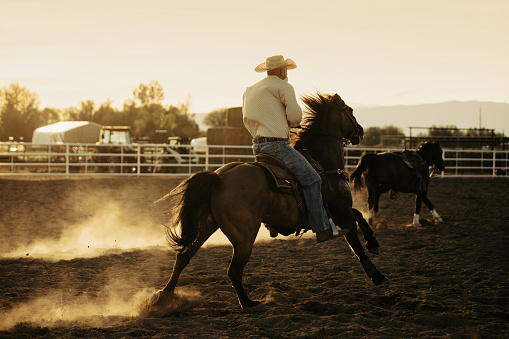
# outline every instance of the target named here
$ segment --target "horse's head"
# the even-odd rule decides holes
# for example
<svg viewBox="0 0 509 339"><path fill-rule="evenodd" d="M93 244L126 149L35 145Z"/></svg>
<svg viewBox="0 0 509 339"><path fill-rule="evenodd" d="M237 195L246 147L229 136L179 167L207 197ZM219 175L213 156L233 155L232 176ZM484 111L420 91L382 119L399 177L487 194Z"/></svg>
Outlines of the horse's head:
<svg viewBox="0 0 509 339"><path fill-rule="evenodd" d="M339 116L339 127L341 131L342 137L346 142L349 142L355 145L359 144L363 137L363 129L361 125L357 121L353 114L353 109L347 105L345 103L338 94L335 94L330 97L330 114L333 115Z"/></svg>
<svg viewBox="0 0 509 339"><path fill-rule="evenodd" d="M339 140L342 142L350 142L357 145L363 138L363 128L357 122L353 114L353 110L348 106L344 102L338 94L330 95L324 95L319 93L315 96L307 95L301 98L308 110L300 130L295 139L295 147L298 149L305 149L316 143L319 137Z"/></svg>
<svg viewBox="0 0 509 339"><path fill-rule="evenodd" d="M431 141L421 142L418 147L417 151L422 158L429 164L433 166L432 175L438 174L440 172L445 170L445 164L443 158L443 151L439 143L436 139L435 141Z"/></svg>

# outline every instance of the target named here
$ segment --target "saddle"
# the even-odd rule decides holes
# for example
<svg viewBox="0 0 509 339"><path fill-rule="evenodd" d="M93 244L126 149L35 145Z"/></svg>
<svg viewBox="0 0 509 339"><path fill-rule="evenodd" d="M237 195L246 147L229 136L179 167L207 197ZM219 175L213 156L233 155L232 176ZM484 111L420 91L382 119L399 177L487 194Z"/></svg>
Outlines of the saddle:
<svg viewBox="0 0 509 339"><path fill-rule="evenodd" d="M290 228L281 226L268 224L264 222L265 226L269 229L271 237L276 237L278 233L286 236L294 233L298 236L301 232L305 232L311 229L301 185L292 173L286 168L285 164L278 159L268 154L261 153L256 156L256 162L252 163L265 171L270 186L272 190L281 193L294 195L296 199L299 212L299 218L297 224ZM310 153L306 151L300 151L320 176L322 180L322 190L328 179L324 170L320 163L314 159Z"/></svg>
<svg viewBox="0 0 509 339"><path fill-rule="evenodd" d="M417 179L416 191L426 191L426 184L422 175L423 170L427 164L416 152L405 150L401 152L394 152L403 162L408 168L414 171Z"/></svg>

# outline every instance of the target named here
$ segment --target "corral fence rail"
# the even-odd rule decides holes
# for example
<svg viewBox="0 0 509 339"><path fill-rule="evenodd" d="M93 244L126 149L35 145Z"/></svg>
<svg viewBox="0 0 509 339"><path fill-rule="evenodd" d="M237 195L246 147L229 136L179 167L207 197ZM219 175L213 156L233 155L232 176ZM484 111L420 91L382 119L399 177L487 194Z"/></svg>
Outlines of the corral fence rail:
<svg viewBox="0 0 509 339"><path fill-rule="evenodd" d="M130 146L85 144L69 143L56 145L52 144L45 145L25 143L1 142L0 147L0 176L62 176L66 178L76 176L186 176L204 169L214 170L227 163L235 161L249 162L254 160L250 146L210 145L198 148L188 145L180 145L176 148L166 144L139 144ZM507 177L506 170L509 166L509 151L503 150L467 149L444 149L444 157L446 168L441 177ZM346 146L345 151L346 169L351 173L364 152L378 153L403 150L399 148L385 148Z"/></svg>

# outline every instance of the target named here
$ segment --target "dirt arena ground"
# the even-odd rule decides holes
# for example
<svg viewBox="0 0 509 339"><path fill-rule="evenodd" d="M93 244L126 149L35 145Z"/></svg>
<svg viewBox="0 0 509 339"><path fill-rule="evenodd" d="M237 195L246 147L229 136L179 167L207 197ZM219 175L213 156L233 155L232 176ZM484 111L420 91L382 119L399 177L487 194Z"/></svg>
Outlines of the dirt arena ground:
<svg viewBox="0 0 509 339"><path fill-rule="evenodd" d="M240 309L226 273L231 253L230 245L217 235L194 258L181 277L177 291L186 302L177 314L163 318L150 318L139 316L149 296L164 285L169 277L175 255L165 244L164 225L167 221L165 204L152 204L179 183L180 178L48 179L0 179L0 338L66 337L128 338L132 337L219 338L320 338L324 337L369 338L509 338L509 281L508 277L509 237L508 178L438 178L434 177L430 186L430 198L445 221L437 225L430 223L431 216L424 206L421 214L422 228L411 227L414 195L401 195L392 201L384 194L375 230L382 249L380 255L370 255L374 263L391 281L386 287L375 287L365 275L358 261L342 237L318 245L311 236L269 239L265 230L261 231L245 274L245 285L252 298L263 301L262 305L246 310ZM362 210L365 206L362 194L357 194L354 205Z"/></svg>

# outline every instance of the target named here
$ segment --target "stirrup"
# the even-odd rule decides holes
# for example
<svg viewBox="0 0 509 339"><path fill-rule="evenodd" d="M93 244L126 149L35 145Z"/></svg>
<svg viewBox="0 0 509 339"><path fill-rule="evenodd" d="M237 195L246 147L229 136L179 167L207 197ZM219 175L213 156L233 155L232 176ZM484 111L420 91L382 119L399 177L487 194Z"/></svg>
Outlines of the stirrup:
<svg viewBox="0 0 509 339"><path fill-rule="evenodd" d="M333 234L333 236L343 236L350 232L349 231L348 229L338 229L338 228L334 223L332 219L333 218L329 218L329 223L331 227Z"/></svg>

